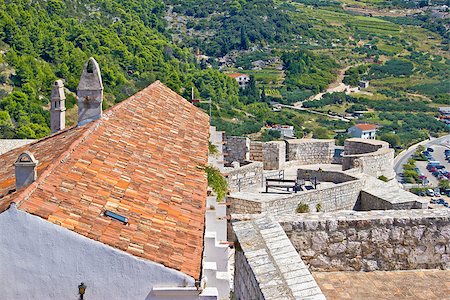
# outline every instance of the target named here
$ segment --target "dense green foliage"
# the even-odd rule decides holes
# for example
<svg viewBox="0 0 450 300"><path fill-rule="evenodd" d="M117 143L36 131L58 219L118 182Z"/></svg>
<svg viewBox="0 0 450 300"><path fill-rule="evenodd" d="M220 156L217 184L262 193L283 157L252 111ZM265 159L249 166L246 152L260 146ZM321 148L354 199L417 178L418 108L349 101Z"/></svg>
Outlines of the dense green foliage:
<svg viewBox="0 0 450 300"><path fill-rule="evenodd" d="M414 67L412 63L408 61L396 59L392 59L387 62L383 65L375 65L370 68L369 75L370 78L379 78L387 76L407 76L411 75Z"/></svg>
<svg viewBox="0 0 450 300"><path fill-rule="evenodd" d="M41 137L48 134L48 113L41 110L50 92L51 82L58 77L64 79L66 87L72 91L76 90L83 63L92 55L96 58L101 67L107 101L109 105L122 100L157 79L161 80L171 88L185 96L189 95L190 87L195 86L196 94L203 98L212 98L225 106L232 106L238 99L238 87L232 79L214 70L200 70L188 51L175 46L164 36L165 26L163 19L164 7L161 1L155 0L130 1L110 0L82 1L63 1L59 0L26 2L22 1L0 0L0 41L9 49L4 60L15 70L15 74L5 81L9 81L24 93L10 95L0 102L0 108L10 115L10 121L3 121L7 116L4 112L0 137ZM73 106L73 97L68 106Z"/></svg>
<svg viewBox="0 0 450 300"><path fill-rule="evenodd" d="M223 176L219 169L216 168L208 165L203 167L207 175L208 186L215 192L218 201L222 201L225 197L228 191L228 184L226 180Z"/></svg>
<svg viewBox="0 0 450 300"><path fill-rule="evenodd" d="M251 1L239 0L206 0L202 1L188 0L168 0L167 3L174 6L173 11L184 16L191 16L195 18L188 23L188 27L199 31L203 30L213 32L206 38L200 34L186 41L186 46L200 48L205 53L216 57L224 55L231 50L239 49L244 50L249 48L253 44L282 43L290 40L288 39L298 33L299 28L292 23L284 12L276 8L273 0L255 0Z"/></svg>
<svg viewBox="0 0 450 300"><path fill-rule="evenodd" d="M368 69L368 65L361 65L359 66L350 68L345 72L345 76L343 80L343 84L344 83L351 86L358 86L360 79L361 81L361 76L366 73Z"/></svg>
<svg viewBox="0 0 450 300"><path fill-rule="evenodd" d="M310 90L314 92L322 91L325 87L333 81L335 77L333 70L338 67L338 66L334 60L326 56L320 56L308 51L296 51L294 52L286 52L281 55L287 75L286 84L300 88Z"/></svg>

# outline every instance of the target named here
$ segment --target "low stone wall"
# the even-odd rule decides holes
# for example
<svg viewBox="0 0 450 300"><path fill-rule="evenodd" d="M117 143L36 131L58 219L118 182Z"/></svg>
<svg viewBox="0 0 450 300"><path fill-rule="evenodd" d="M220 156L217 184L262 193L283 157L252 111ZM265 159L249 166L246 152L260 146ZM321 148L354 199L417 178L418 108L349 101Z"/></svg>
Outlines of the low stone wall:
<svg viewBox="0 0 450 300"><path fill-rule="evenodd" d="M235 253L235 262L234 285L234 292L238 300L239 299L265 299L262 293L252 269L245 256L243 251L236 250Z"/></svg>
<svg viewBox="0 0 450 300"><path fill-rule="evenodd" d="M341 183L357 180L357 178L344 173L343 172L329 171L310 170L304 169L298 169L297 172L297 177L298 179L302 179L317 178L318 182L332 182L336 184Z"/></svg>
<svg viewBox="0 0 450 300"><path fill-rule="evenodd" d="M351 138L344 141L344 152L346 155L363 154L375 152L381 148L389 148L389 144L383 141L366 139L358 138Z"/></svg>
<svg viewBox="0 0 450 300"><path fill-rule="evenodd" d="M226 136L225 139L224 151L225 157L225 161L228 165L235 161L242 163L250 160L250 142L249 138L244 137L230 136Z"/></svg>
<svg viewBox="0 0 450 300"><path fill-rule="evenodd" d="M274 141L272 142L268 142L263 144L262 153L263 151L263 161L265 170L277 170L281 169L286 160L286 146L285 142L279 141Z"/></svg>
<svg viewBox="0 0 450 300"><path fill-rule="evenodd" d="M230 204L229 213L242 214L250 214L269 213L275 216L280 216L286 214L291 214L295 213L299 203L306 203L309 207L310 211L315 211L318 204L321 206L321 211L327 212L332 211L353 209L358 202L360 192L364 185L363 180L354 180L348 182L340 183L328 188L300 192L289 194L281 194L265 196L261 194L260 198L252 194L250 199L246 193L233 193L227 198Z"/></svg>
<svg viewBox="0 0 450 300"><path fill-rule="evenodd" d="M281 197L277 199L262 202L261 211L270 213L275 216L295 213L297 208L300 203L306 203L309 207L310 211L316 211L316 206L320 203L321 211L328 212L353 209L358 201L360 192L364 184L361 180L354 180L354 181L337 184L332 187L324 189L305 191L290 195L287 197Z"/></svg>
<svg viewBox="0 0 450 300"><path fill-rule="evenodd" d="M301 165L312 164L326 164L331 163L333 159L335 143L334 140L307 139L294 139L292 140L287 140L288 146L287 152L287 156L289 161L298 161Z"/></svg>
<svg viewBox="0 0 450 300"><path fill-rule="evenodd" d="M263 183L263 162L251 162L251 163L241 167L233 169L227 169L224 174L228 184L230 192L250 190L261 187Z"/></svg>
<svg viewBox="0 0 450 300"><path fill-rule="evenodd" d="M229 205L228 211L227 213L228 215L233 214L261 214L262 212L262 202L260 201L254 201L237 197L233 197L233 195L231 195L227 197L227 202Z"/></svg>
<svg viewBox="0 0 450 300"><path fill-rule="evenodd" d="M428 204L423 202L415 201L413 199L418 197L412 194L403 196L406 200L409 195L409 201L404 201L397 203L386 197L373 194L368 191L362 190L360 197L360 203L359 210L365 211L376 210L396 210L419 209L426 209L428 206ZM405 191L404 193L410 193Z"/></svg>
<svg viewBox="0 0 450 300"><path fill-rule="evenodd" d="M306 263L310 265L310 270L325 271L358 271L424 269L437 268L450 269L450 210L399 210L395 211L380 211L362 212L346 211L331 213L300 214L280 217L278 220L294 246Z"/></svg>
<svg viewBox="0 0 450 300"><path fill-rule="evenodd" d="M251 141L250 142L250 160L253 161L263 161L263 142Z"/></svg>
<svg viewBox="0 0 450 300"><path fill-rule="evenodd" d="M345 148L342 162L343 170L347 170L355 168L359 169L363 173L377 178L384 175L389 181L395 177L395 173L393 169L394 161L394 150L389 148L387 142L359 139L350 139L345 141Z"/></svg>
<svg viewBox="0 0 450 300"><path fill-rule="evenodd" d="M254 220L237 219L233 215L232 226L236 238L234 291L237 299L285 300L304 299L311 299L324 300L325 298L307 267L303 262L280 225L267 215Z"/></svg>

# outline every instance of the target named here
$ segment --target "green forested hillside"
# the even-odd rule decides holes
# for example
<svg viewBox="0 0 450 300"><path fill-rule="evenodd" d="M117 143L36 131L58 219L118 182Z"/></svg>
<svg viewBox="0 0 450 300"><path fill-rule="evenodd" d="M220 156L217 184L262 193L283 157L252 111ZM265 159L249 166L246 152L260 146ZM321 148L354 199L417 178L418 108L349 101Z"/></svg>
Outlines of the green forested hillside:
<svg viewBox="0 0 450 300"><path fill-rule="evenodd" d="M205 98L212 97L222 103L232 103L238 101L237 86L233 80L217 71L199 69L188 49L182 49L173 45L165 34L165 25L163 20L164 6L161 1L145 0L120 0L68 1L56 0L42 1L0 0L0 48L5 53L0 58L1 83L6 83L14 86L14 92L8 95L2 90L0 105L0 137L38 138L49 134L49 114L44 108L47 102L52 81L58 77L65 80L66 87L75 93L83 63L93 55L101 66L107 100L106 106L122 100L144 86L158 79L185 96L189 95L191 86L197 86L196 92ZM76 104L73 96L68 99L68 108Z"/></svg>
<svg viewBox="0 0 450 300"><path fill-rule="evenodd" d="M275 123L293 125L299 138L305 135L329 139L355 123L333 119L333 114L344 118L356 110L368 110L358 121L380 124L382 134L396 132L404 145L430 134L439 134L448 131L444 123L436 123L437 107L450 104L450 87L449 20L440 3L430 6L423 1L391 0L335 0L331 1L293 0L64 0L0 0L0 137L38 138L49 134L49 114L47 110L51 83L55 78L64 78L67 89L68 122L75 121L76 99L74 95L83 63L92 55L101 65L105 88L105 107L111 106L157 79L189 99L192 86L196 97L205 100L212 99L212 124L232 135L251 134L255 138L271 138L263 127ZM306 108L328 113L328 117L291 109L272 109L270 101L286 104L298 103L304 102ZM252 77L247 89L239 90L237 83L225 73L247 73ZM352 93L344 102L342 94L320 96L327 91ZM369 88L357 89L360 80L370 81ZM209 110L208 103L199 104L205 111ZM429 126L419 126L424 119Z"/></svg>

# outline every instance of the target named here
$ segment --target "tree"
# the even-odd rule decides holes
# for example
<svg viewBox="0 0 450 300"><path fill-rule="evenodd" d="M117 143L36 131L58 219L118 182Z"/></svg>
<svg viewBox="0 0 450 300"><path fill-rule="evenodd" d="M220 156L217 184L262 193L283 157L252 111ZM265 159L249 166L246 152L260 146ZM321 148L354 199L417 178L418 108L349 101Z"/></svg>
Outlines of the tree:
<svg viewBox="0 0 450 300"><path fill-rule="evenodd" d="M240 48L243 50L247 50L249 46L249 40L246 34L244 26L241 26L240 31Z"/></svg>
<svg viewBox="0 0 450 300"><path fill-rule="evenodd" d="M265 89L266 88L262 87L261 94L260 99L261 97L261 102L265 102L267 101L266 92L265 94Z"/></svg>
<svg viewBox="0 0 450 300"><path fill-rule="evenodd" d="M449 180L440 180L438 184L438 186L441 190L445 190L450 188L450 184Z"/></svg>
<svg viewBox="0 0 450 300"><path fill-rule="evenodd" d="M385 141L389 143L392 148L393 146L393 148L400 145L401 144L399 136L393 133L385 133L379 138L383 141Z"/></svg>

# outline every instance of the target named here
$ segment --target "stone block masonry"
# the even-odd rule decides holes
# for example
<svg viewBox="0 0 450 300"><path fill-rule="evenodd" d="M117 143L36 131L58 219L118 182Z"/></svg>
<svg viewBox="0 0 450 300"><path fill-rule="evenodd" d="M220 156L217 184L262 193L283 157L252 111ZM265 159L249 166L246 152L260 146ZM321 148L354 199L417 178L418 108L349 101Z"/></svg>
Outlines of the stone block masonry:
<svg viewBox="0 0 450 300"><path fill-rule="evenodd" d="M450 210L396 210L394 211L379 211L363 212L345 211L329 213L300 214L280 217L278 220L294 246L305 262L310 265L310 270L323 271L367 271L382 270L386 271L416 269L450 269Z"/></svg>
<svg viewBox="0 0 450 300"><path fill-rule="evenodd" d="M357 168L363 173L377 178L380 176L385 176L390 180L395 177L395 173L393 169L394 159L394 150L389 148L388 143L381 141L354 138L354 139L345 140L344 153L342 161L343 170L348 170L353 168Z"/></svg>
<svg viewBox="0 0 450 300"><path fill-rule="evenodd" d="M273 300L308 299L326 299L307 267L303 262L287 237L281 226L271 218L266 216L253 220L246 220L236 215L232 223L237 240L235 259L235 272L234 287L235 295L238 300L257 299Z"/></svg>
<svg viewBox="0 0 450 300"><path fill-rule="evenodd" d="M305 139L296 139L292 140L287 140L288 145L287 150L288 155L287 156L289 161L297 161L301 164L305 165L310 164L327 164L331 163L333 158L334 152L335 144L334 140Z"/></svg>
<svg viewBox="0 0 450 300"><path fill-rule="evenodd" d="M232 192L239 191L243 191L250 190L261 187L263 183L263 162L253 162L247 165L234 169L227 169L224 174L226 179L228 183L229 190Z"/></svg>
<svg viewBox="0 0 450 300"><path fill-rule="evenodd" d="M249 138L243 137L230 136L226 136L225 141L226 142L224 146L225 161L228 165L233 162L237 162L242 163L250 160L250 142Z"/></svg>
<svg viewBox="0 0 450 300"><path fill-rule="evenodd" d="M264 170L280 170L283 165L286 161L286 146L285 142L279 141L275 141L262 144L264 145L262 150L263 154Z"/></svg>
<svg viewBox="0 0 450 300"><path fill-rule="evenodd" d="M250 160L253 161L263 161L263 142L251 141L250 144Z"/></svg>

